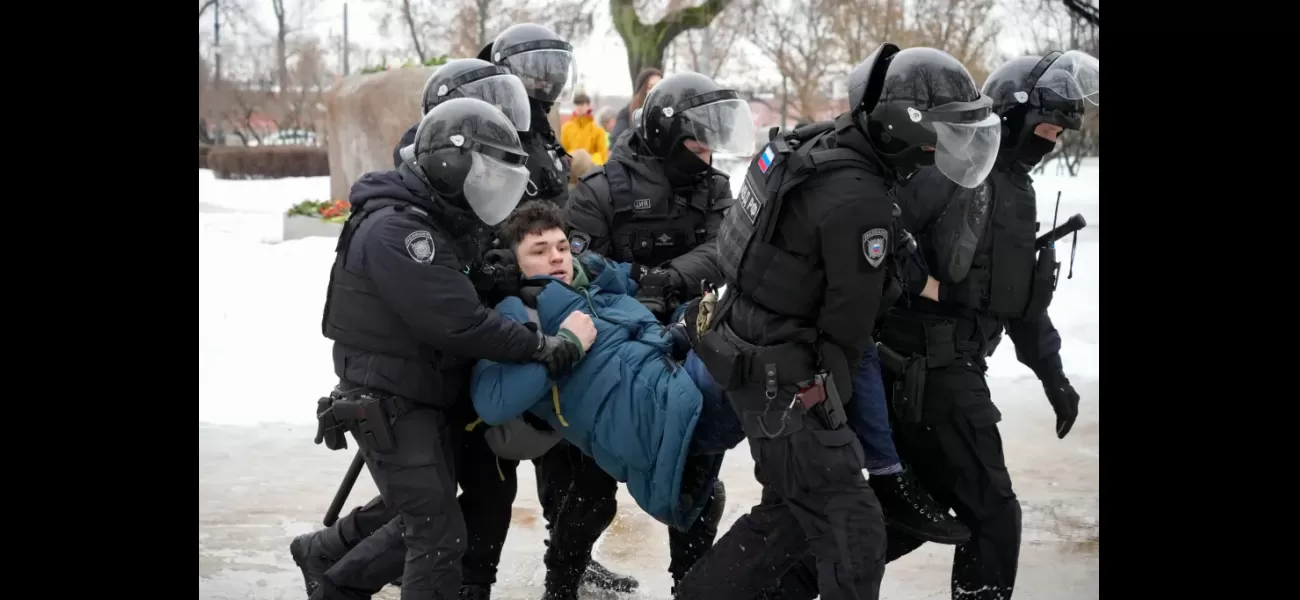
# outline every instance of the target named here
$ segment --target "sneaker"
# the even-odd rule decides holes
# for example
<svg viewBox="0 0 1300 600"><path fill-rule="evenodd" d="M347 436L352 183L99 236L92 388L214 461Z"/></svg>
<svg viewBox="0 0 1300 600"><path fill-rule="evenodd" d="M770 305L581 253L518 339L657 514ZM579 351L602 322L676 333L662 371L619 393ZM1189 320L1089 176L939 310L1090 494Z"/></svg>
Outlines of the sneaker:
<svg viewBox="0 0 1300 600"><path fill-rule="evenodd" d="M459 593L459 600L490 600L490 587L480 585L468 584L461 587Z"/></svg>
<svg viewBox="0 0 1300 600"><path fill-rule="evenodd" d="M971 534L970 530L949 513L947 508L939 504L922 486L914 474L909 470L898 474L869 476L869 482L880 501L886 521L891 525L919 539L937 544L960 545L969 541Z"/></svg>
<svg viewBox="0 0 1300 600"><path fill-rule="evenodd" d="M619 574L611 571L593 558L589 563L582 577L581 584L612 591L624 593L632 592L639 587L639 581L632 576Z"/></svg>

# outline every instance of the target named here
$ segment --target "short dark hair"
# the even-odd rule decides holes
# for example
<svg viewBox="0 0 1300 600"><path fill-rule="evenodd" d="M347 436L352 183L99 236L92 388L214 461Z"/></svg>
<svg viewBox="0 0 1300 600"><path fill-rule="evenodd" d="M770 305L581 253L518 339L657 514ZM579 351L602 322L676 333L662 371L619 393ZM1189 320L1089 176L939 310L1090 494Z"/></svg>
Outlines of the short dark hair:
<svg viewBox="0 0 1300 600"><path fill-rule="evenodd" d="M579 93L574 96L573 101L574 105L581 104L591 104L591 99L587 94L583 93Z"/></svg>
<svg viewBox="0 0 1300 600"><path fill-rule="evenodd" d="M565 220L563 211L554 203L543 200L526 201L515 209L501 225L498 234L498 238L505 248L513 249L528 235L532 234L536 235L552 229L565 230Z"/></svg>

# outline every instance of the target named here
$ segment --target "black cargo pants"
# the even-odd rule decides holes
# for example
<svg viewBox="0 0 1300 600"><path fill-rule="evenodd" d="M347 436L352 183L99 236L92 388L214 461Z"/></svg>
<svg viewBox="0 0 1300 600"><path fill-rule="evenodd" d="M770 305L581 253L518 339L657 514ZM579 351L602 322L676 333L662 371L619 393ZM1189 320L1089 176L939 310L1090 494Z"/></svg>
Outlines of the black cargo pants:
<svg viewBox="0 0 1300 600"><path fill-rule="evenodd" d="M1017 573L1021 534L1021 507L1013 490L997 425L1002 416L991 400L982 362L960 358L954 363L927 371L924 393L924 416L920 424L897 423L894 429L896 443L901 455L937 500L952 507L958 517L972 532L971 541L956 548L952 573L952 595L955 600L1003 600L1011 597ZM906 554L923 544L920 540L891 532L889 553L892 558ZM886 374L886 389L892 393L892 378Z"/></svg>
<svg viewBox="0 0 1300 600"><path fill-rule="evenodd" d="M881 508L863 473L863 451L854 433L844 425L831 431L796 405L784 418L770 416L770 435L757 434L747 421L746 432L755 464L755 477L764 489L760 503L737 521L687 575L678 587L679 600L749 599L758 597L810 551L817 568L817 583L823 600L873 600L878 598L885 562L885 528ZM791 403L791 391L782 391L770 403L759 386L727 393L739 416L776 406L778 413Z"/></svg>
<svg viewBox="0 0 1300 600"><path fill-rule="evenodd" d="M546 587L554 593L574 593L591 557L592 550L597 540L613 521L617 507L616 498L617 482L575 446L562 441L540 458L534 461L539 499L549 532L544 561L547 568Z"/></svg>
<svg viewBox="0 0 1300 600"><path fill-rule="evenodd" d="M512 506L517 490L517 461L499 459L487 445L484 434L488 427L480 423L467 430L459 425L450 432L458 439L455 475L462 492L457 500L468 531L467 545L462 561L463 585L494 585L512 514ZM358 508L343 517L334 525L349 550L382 527L395 516L380 495ZM402 576L402 568L405 562L403 549L395 549L395 553L386 559L372 562L364 573L347 573L332 569L338 584L375 593L389 582Z"/></svg>
<svg viewBox="0 0 1300 600"><path fill-rule="evenodd" d="M461 560L466 544L465 524L455 497L455 440L444 411L407 404L391 422L393 448L382 451L369 446L364 437L355 438L385 505L395 509L396 515L376 531L364 539L328 571L321 589L325 598L345 598L366 597L400 572L402 576L401 599L420 600L458 597L461 581ZM399 551L405 557L396 573L393 558Z"/></svg>
<svg viewBox="0 0 1300 600"><path fill-rule="evenodd" d="M952 599L957 600L1004 600L1011 597L1017 572L1021 532L1021 509L1010 482L997 425L1001 416L991 399L981 363L961 357L954 363L927 371L923 402L923 418L920 424L893 423L894 438L901 455L936 499L954 508L959 519L972 530L972 540L956 548L952 573ZM783 576L777 596L783 600L811 600L817 596L815 562L806 559ZM893 528L888 530L887 561L893 561L925 543ZM894 376L885 373L886 392L892 400Z"/></svg>

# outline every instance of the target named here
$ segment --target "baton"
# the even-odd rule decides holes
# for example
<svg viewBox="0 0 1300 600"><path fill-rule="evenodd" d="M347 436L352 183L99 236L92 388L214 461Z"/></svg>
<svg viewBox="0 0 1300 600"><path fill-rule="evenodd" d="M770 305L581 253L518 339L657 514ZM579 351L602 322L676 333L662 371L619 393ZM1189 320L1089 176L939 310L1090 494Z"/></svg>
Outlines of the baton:
<svg viewBox="0 0 1300 600"><path fill-rule="evenodd" d="M1076 214L1060 225L1038 238L1035 243L1035 250L1041 250L1053 244L1057 241L1067 236L1080 230L1086 226L1086 222L1082 214Z"/></svg>
<svg viewBox="0 0 1300 600"><path fill-rule="evenodd" d="M337 521L343 506L351 492L362 469L365 464L361 451L358 449L329 507L323 520L323 524L327 527L331 526Z"/></svg>

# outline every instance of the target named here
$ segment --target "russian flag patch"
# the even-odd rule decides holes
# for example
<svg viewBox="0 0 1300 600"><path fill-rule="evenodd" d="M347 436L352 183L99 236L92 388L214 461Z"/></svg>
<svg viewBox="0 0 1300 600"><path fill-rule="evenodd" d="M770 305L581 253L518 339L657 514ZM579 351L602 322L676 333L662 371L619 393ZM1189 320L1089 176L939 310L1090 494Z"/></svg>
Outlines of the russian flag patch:
<svg viewBox="0 0 1300 600"><path fill-rule="evenodd" d="M769 143L763 153L759 156L758 163L761 172L765 174L770 167L774 160L774 153L771 145Z"/></svg>

